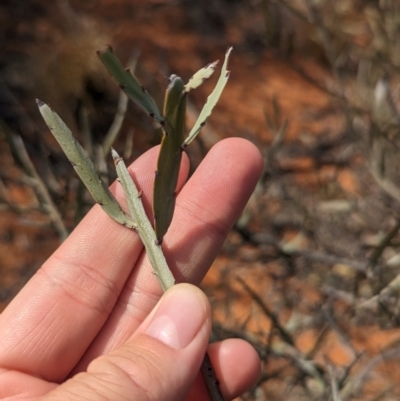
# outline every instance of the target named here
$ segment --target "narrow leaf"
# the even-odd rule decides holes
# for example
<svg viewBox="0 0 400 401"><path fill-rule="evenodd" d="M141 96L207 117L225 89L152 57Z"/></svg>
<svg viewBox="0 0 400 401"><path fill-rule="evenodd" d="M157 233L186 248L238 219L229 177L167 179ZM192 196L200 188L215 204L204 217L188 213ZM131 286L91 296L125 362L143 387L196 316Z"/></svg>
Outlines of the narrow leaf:
<svg viewBox="0 0 400 401"><path fill-rule="evenodd" d="M92 162L87 155L82 147L62 120L47 104L37 100L39 110L47 125L58 142L79 176L97 203L102 207L105 212L117 222L130 228L135 227L129 216L125 215L117 202L107 187L99 176Z"/></svg>
<svg viewBox="0 0 400 401"><path fill-rule="evenodd" d="M164 106L164 115L165 123L163 127L164 133L161 144L160 152L157 164L157 170L154 185L153 206L155 225L155 229L157 240L161 243L164 235L167 231L172 219L175 207L176 189L178 178L182 154L182 150L181 146L184 136L186 105L186 94L182 79L176 75L172 75L170 79L170 84L167 89Z"/></svg>
<svg viewBox="0 0 400 401"><path fill-rule="evenodd" d="M137 224L135 227L145 247L147 255L155 271L156 276L161 284L163 291L165 291L175 283L174 277L169 269L161 248L158 243L155 233L146 215L141 198L141 194L138 190L130 174L129 173L123 160L114 149L111 149L112 156L115 164L117 173L124 191L131 215Z"/></svg>
<svg viewBox="0 0 400 401"><path fill-rule="evenodd" d="M194 126L185 141L183 142L182 146L185 147L189 145L197 135L205 124L207 119L211 114L213 109L218 101L221 94L226 84L229 77L229 71L227 70L227 66L230 54L233 48L229 47L225 55L225 58L217 84L213 91L207 99L206 103L203 108Z"/></svg>
<svg viewBox="0 0 400 401"><path fill-rule="evenodd" d="M189 80L187 84L185 86L185 91L188 92L193 89L195 89L198 87L213 74L219 61L218 60L214 62L209 64L195 73Z"/></svg>
<svg viewBox="0 0 400 401"><path fill-rule="evenodd" d="M129 97L139 106L160 124L164 121L156 104L152 98L132 73L124 68L120 61L115 55L111 47L108 47L106 50L98 52L100 59L125 93Z"/></svg>

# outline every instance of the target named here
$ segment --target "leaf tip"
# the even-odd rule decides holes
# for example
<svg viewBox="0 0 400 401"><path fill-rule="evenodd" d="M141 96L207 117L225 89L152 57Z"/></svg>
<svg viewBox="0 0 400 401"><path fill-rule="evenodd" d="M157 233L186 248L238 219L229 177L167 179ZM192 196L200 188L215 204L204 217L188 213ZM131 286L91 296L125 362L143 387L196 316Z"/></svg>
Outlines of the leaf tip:
<svg viewBox="0 0 400 401"><path fill-rule="evenodd" d="M210 68L214 70L215 70L217 65L218 65L219 61L220 60L217 60L207 65L205 68Z"/></svg>
<svg viewBox="0 0 400 401"><path fill-rule="evenodd" d="M43 107L45 104L44 102L39 99L36 99L36 102L39 108Z"/></svg>
<svg viewBox="0 0 400 401"><path fill-rule="evenodd" d="M113 158L115 165L116 165L122 160L121 158L114 148L111 148L111 154Z"/></svg>

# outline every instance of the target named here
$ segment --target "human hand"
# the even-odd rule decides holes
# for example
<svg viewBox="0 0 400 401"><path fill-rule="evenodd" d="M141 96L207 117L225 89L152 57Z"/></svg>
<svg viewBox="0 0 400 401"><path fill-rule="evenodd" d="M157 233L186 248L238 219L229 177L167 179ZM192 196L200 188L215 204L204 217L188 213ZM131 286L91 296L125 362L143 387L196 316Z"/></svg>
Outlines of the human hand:
<svg viewBox="0 0 400 401"><path fill-rule="evenodd" d="M38 271L0 316L0 398L8 400L36 400L42 397L47 400L130 400L163 401L185 399L205 401L209 398L198 371L207 348L225 400L236 397L254 384L260 372L260 362L253 348L243 340L231 339L207 346L211 324L210 307L203 293L190 284L177 284L157 302L162 294L138 235L114 222L96 205L69 237ZM240 214L262 170L262 160L256 148L245 140L232 138L220 142L211 150L189 181L183 187L188 171L188 160L184 156L178 186L179 192L174 218L162 245L168 262L178 282L199 283L215 258L230 228ZM158 149L154 148L138 159L129 170L143 193L143 200L147 213L151 215L150 199ZM112 191L124 207L125 203L121 185L113 183Z"/></svg>

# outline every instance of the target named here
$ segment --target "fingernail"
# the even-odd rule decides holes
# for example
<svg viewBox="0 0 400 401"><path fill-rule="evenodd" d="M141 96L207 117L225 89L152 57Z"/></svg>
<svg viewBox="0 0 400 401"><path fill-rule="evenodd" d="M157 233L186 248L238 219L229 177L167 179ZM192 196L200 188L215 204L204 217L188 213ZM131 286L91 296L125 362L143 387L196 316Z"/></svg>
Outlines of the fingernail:
<svg viewBox="0 0 400 401"><path fill-rule="evenodd" d="M207 308L203 297L199 289L190 285L177 285L167 292L163 297L145 331L146 334L159 340L170 347L177 349L185 348L194 338L197 333L205 322L207 317Z"/></svg>

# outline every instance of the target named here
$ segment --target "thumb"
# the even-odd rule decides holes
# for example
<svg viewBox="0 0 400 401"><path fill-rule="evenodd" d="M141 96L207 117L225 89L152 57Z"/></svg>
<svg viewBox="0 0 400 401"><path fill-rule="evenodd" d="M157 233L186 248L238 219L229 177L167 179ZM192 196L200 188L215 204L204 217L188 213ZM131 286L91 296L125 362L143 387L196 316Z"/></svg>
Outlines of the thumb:
<svg viewBox="0 0 400 401"><path fill-rule="evenodd" d="M170 401L183 400L189 391L197 376L207 347L211 326L211 311L207 298L197 287L187 284L178 284L165 293L151 313L127 342L117 349L92 361L86 372L78 374L47 395L44 400L76 400L78 395L80 399L124 401L130 399L138 401Z"/></svg>

